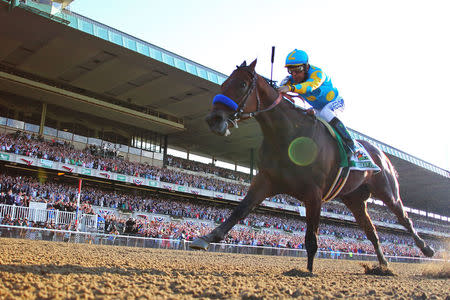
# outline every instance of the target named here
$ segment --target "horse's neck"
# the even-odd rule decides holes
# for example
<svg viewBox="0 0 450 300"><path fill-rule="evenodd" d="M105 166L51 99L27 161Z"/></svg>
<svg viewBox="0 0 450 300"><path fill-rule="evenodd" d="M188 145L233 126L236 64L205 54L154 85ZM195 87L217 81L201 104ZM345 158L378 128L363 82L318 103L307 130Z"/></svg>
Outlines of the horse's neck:
<svg viewBox="0 0 450 300"><path fill-rule="evenodd" d="M283 99L281 103L271 110L257 115L256 119L258 122L265 138L271 137L272 140L278 140L285 141L288 136L311 136L315 130L314 122L305 118L309 118L292 107L292 104L288 103Z"/></svg>
<svg viewBox="0 0 450 300"><path fill-rule="evenodd" d="M278 140L283 141L285 140L286 136L310 136L314 130L314 125L307 115L293 108L292 104L282 99L279 104L269 111L260 113L256 117L265 138L269 138L274 141ZM258 82L259 86L258 87L261 91L260 95L263 108L269 107L276 101L278 94L265 80L261 78L263 81Z"/></svg>

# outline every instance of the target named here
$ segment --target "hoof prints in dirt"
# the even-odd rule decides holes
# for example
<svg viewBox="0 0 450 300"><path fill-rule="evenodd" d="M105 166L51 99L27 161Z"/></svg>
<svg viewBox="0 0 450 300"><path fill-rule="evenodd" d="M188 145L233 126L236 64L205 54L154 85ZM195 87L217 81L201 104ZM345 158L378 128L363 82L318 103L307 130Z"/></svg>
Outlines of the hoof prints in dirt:
<svg viewBox="0 0 450 300"><path fill-rule="evenodd" d="M282 274L286 276L297 277L313 277L318 276L308 271L299 270L295 269L291 269L291 270L285 272Z"/></svg>
<svg viewBox="0 0 450 300"><path fill-rule="evenodd" d="M370 275L390 276L395 276L395 274L388 268L384 266L380 266L378 265L374 266L370 266L366 264L362 264L365 270L365 274Z"/></svg>

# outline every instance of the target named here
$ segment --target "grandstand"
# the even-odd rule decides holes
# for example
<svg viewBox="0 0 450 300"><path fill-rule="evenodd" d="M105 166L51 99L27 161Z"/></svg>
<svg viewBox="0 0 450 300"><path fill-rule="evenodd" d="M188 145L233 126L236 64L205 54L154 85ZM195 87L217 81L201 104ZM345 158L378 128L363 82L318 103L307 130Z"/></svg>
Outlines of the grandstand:
<svg viewBox="0 0 450 300"><path fill-rule="evenodd" d="M78 179L83 179L82 208L86 215L100 214L104 220L100 221L104 232L130 233L149 237L187 239L205 232L229 214L231 208L244 197L257 157L256 150L261 140L255 121L245 122L232 137L222 138L210 134L204 121L211 99L227 76L173 53L107 26L64 9L55 12L50 5L28 0L17 2L13 8L8 1L0 1L0 141L1 221L7 225L23 225L24 218L11 216L10 206L26 206L31 202L46 202L50 210L75 211ZM419 232L438 249L445 249L450 232L449 219L450 172L428 163L356 131L352 131L354 137L371 141L385 151L398 171L402 198ZM305 209L289 197L281 195L264 201L263 206L241 223L227 238L228 243L279 247L302 248ZM353 218L340 202L334 201L323 206L322 249L373 253L372 247L362 242L364 236L355 226ZM381 233L385 252L391 255L420 256L409 237L402 235L402 229L384 207L370 203L370 213ZM210 158L210 165L168 155L169 148L177 150ZM214 165L217 160L232 163L236 170L227 170ZM46 227L63 226L69 230L73 225L70 220L53 224L41 224ZM130 215L139 220L127 229L126 223ZM237 171L239 165L250 168L250 175Z"/></svg>

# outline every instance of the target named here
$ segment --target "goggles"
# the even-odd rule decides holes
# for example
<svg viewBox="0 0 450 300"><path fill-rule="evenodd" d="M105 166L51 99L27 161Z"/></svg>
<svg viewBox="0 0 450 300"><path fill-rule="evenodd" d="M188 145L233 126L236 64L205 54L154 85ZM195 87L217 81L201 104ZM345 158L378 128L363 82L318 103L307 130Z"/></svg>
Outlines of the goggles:
<svg viewBox="0 0 450 300"><path fill-rule="evenodd" d="M292 67L288 68L288 73L292 75L298 73L303 72L305 69L305 65L299 65L301 66Z"/></svg>

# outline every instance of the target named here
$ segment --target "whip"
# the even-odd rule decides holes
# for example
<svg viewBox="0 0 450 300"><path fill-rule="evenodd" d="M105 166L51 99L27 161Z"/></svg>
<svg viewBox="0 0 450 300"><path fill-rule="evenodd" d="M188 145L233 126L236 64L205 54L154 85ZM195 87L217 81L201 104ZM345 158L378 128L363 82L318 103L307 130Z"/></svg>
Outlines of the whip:
<svg viewBox="0 0 450 300"><path fill-rule="evenodd" d="M273 83L274 83L272 79L273 75L273 68L274 60L275 50L275 46L272 46L271 62L271 73L270 82L273 87Z"/></svg>

